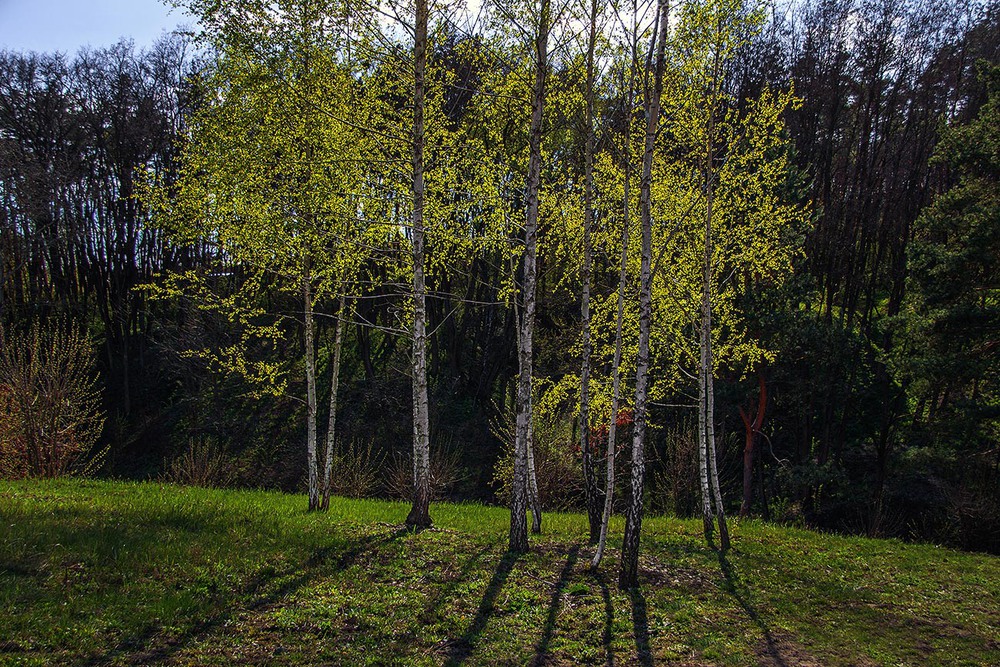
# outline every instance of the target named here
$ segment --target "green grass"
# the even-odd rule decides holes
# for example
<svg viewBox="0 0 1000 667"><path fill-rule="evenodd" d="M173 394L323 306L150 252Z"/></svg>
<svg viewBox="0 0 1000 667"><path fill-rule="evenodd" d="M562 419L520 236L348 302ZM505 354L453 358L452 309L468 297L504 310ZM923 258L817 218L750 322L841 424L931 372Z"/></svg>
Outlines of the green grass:
<svg viewBox="0 0 1000 667"><path fill-rule="evenodd" d="M436 528L413 534L399 528L408 508L397 502L336 500L329 514L306 514L304 497L260 492L215 491L159 485L82 481L0 483L0 665L239 664L298 665L333 664L533 664L834 665L1000 665L1000 559L899 542L838 537L744 521L733 527L735 549L724 559L702 543L700 523L652 517L645 524L640 591L627 595L615 587L618 551L611 547L600 573L590 573L585 520L581 515L550 514L529 553L514 559L504 554L508 515L502 508L441 504L431 507ZM614 523L612 546L620 540L621 524Z"/></svg>

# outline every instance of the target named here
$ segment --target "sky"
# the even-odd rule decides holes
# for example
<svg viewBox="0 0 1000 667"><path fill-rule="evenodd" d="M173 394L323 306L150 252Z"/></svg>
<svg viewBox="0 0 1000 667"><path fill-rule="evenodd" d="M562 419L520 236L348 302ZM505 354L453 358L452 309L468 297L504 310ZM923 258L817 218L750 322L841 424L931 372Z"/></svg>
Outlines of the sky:
<svg viewBox="0 0 1000 667"><path fill-rule="evenodd" d="M193 22L178 9L172 9L158 0L0 0L0 49L19 51L62 52L72 55L83 46L102 47L116 43L121 37L133 38L137 48L149 47L164 31L169 32L180 24L189 25Z"/></svg>

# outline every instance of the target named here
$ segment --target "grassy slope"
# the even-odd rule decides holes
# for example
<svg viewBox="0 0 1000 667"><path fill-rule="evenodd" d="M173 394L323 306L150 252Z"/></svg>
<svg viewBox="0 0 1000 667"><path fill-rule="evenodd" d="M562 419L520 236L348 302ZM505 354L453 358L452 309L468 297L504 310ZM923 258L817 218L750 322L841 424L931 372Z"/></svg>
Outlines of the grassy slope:
<svg viewBox="0 0 1000 667"><path fill-rule="evenodd" d="M305 514L303 497L257 492L210 491L149 484L68 481L0 484L0 664L526 664L649 664L672 661L687 665L1000 665L1000 558L895 542L837 537L743 522L734 529L736 549L724 560L702 544L699 523L655 518L646 522L641 592L627 596L614 586L618 551L611 549L600 574L589 573L584 518L578 515L547 515L544 534L517 560L503 554L508 517L504 509L467 505L434 505L436 529L412 535L398 528L408 508L395 502L337 500L329 515Z"/></svg>

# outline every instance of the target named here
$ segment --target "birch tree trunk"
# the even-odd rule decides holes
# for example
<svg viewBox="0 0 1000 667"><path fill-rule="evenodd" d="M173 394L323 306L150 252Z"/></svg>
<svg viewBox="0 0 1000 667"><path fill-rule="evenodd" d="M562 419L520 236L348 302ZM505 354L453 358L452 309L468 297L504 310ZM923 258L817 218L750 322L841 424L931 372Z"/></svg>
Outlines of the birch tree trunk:
<svg viewBox="0 0 1000 667"><path fill-rule="evenodd" d="M714 381L711 363L711 340L708 345L709 355L709 371L707 375L707 406L706 411L707 433L707 444L709 468L716 515L719 527L721 548L727 551L730 547L730 542L724 506L718 478L715 431L714 426Z"/></svg>
<svg viewBox="0 0 1000 667"><path fill-rule="evenodd" d="M705 414L706 436L705 441L709 476L715 508L715 515L718 520L721 548L728 551L730 544L725 513L718 477L714 422L714 363L712 349L712 246L711 233L713 194L713 183L712 154L711 149L708 154L708 166L706 220L704 310L703 336L704 342Z"/></svg>
<svg viewBox="0 0 1000 667"><path fill-rule="evenodd" d="M589 539L592 544L598 542L600 538L602 519L600 492L595 472L589 433L589 394L591 346L590 298L592 272L592 242L591 237L594 214L593 200L594 196L593 164L594 158L594 60L598 6L597 0L592 0L589 23L586 63L585 157L584 192L583 263L581 274L582 286L581 312L582 318L582 355L580 409L580 445L589 528Z"/></svg>
<svg viewBox="0 0 1000 667"><path fill-rule="evenodd" d="M617 418L620 407L620 384L621 374L620 370L623 342L624 295L627 278L627 259L629 235L629 171L627 168L624 186L624 204L625 218L623 230L623 241L619 277L617 304L615 348L612 370L612 402L606 453L606 482L603 507L597 549L591 563L592 568L597 568L603 557L606 545L608 526L612 510L615 481L617 422Z"/></svg>
<svg viewBox="0 0 1000 667"><path fill-rule="evenodd" d="M314 342L314 320L310 270L308 259L302 284L304 307L304 328L305 368L307 392L307 463L308 485L308 511L314 511L319 509L319 496L317 450L317 432L316 415L317 409L316 386L316 372Z"/></svg>
<svg viewBox="0 0 1000 667"><path fill-rule="evenodd" d="M630 473L630 496L626 516L619 581L620 589L634 588L637 584L638 561L643 507L644 475L644 441L647 417L647 392L649 369L649 346L651 321L652 245L651 195L652 165L660 111L660 100L665 62L665 49L669 15L668 0L660 0L657 13L658 29L653 88L647 99L647 122L640 187L640 208L642 243L639 313L639 343L637 361L635 402Z"/></svg>
<svg viewBox="0 0 1000 667"><path fill-rule="evenodd" d="M532 514L532 522L531 531L536 534L541 532L542 517L534 455L533 403L529 403L528 435L527 440L527 487L528 501ZM521 344L521 329L518 325L515 329L516 343L519 351ZM515 321L520 321L520 310L515 299L514 306ZM519 364L523 361L519 353L518 360Z"/></svg>
<svg viewBox="0 0 1000 667"><path fill-rule="evenodd" d="M714 421L714 363L712 347L712 302L714 277L712 232L714 185L714 145L715 113L721 69L721 48L717 47L713 67L707 129L705 162L706 202L704 261L703 322L702 328L705 395L705 419L706 431L705 449L707 457L709 478L719 527L721 548L728 551L730 544L724 508L718 477Z"/></svg>
<svg viewBox="0 0 1000 667"><path fill-rule="evenodd" d="M527 449L528 481L529 502L532 514L532 519L531 532L537 534L541 532L542 515L538 488L534 454L534 440L533 419L529 419ZM530 409L534 409L532 404Z"/></svg>
<svg viewBox="0 0 1000 667"><path fill-rule="evenodd" d="M704 329L705 313L705 301L703 292L702 305L702 321L699 327L698 336L700 354L698 372L699 395L698 402L698 432L697 447L704 533L706 542L710 542L714 528L714 524L708 468L706 416L706 391L705 370L707 366L706 358L707 350L705 343Z"/></svg>
<svg viewBox="0 0 1000 667"><path fill-rule="evenodd" d="M516 426L515 447L509 540L509 550L514 553L527 551L528 546L526 512L527 508L527 466L531 413L533 334L535 311L538 212L541 163L541 138L547 64L550 0L542 0L535 46L535 80L533 85L532 112L529 134L529 156L522 292L523 308L519 346L519 376L517 398L518 406Z"/></svg>
<svg viewBox="0 0 1000 667"><path fill-rule="evenodd" d="M414 303L412 367L413 419L413 503L405 524L411 527L428 527L432 524L429 512L430 488L429 417L427 373L426 310L426 292L424 272L424 142L425 76L426 66L428 9L427 0L416 0L414 58L413 180L412 189L413 201L412 224L413 250L413 289Z"/></svg>
<svg viewBox="0 0 1000 667"><path fill-rule="evenodd" d="M633 54L629 83L624 149L623 153L624 171L622 248L620 257L615 336L615 349L612 367L612 402L606 453L606 470L604 503L596 552L591 562L591 568L597 568L602 560L606 545L608 526L613 506L613 496L615 481L617 419L620 408L620 369L623 345L623 323L630 227L630 197L631 155L630 146L632 109L634 102L634 94L637 56L635 51L637 42L635 16L636 12L633 4L632 42Z"/></svg>
<svg viewBox="0 0 1000 667"><path fill-rule="evenodd" d="M320 509L324 511L328 510L332 479L332 465L335 442L337 405L341 356L343 340L346 298L342 294L339 299L332 364L331 365L331 389L324 464L324 471L321 491L322 495Z"/></svg>

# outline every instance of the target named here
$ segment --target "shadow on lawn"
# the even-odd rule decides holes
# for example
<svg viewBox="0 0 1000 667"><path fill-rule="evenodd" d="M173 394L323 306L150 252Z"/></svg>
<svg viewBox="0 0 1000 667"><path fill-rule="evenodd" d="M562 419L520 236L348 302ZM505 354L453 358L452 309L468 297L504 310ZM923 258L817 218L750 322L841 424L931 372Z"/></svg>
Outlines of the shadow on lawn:
<svg viewBox="0 0 1000 667"><path fill-rule="evenodd" d="M555 624L561 602L561 596L571 575L578 558L579 546L573 546L568 553L566 562L554 587L550 601L541 639L537 645L533 665L542 665L548 652L548 648L555 630Z"/></svg>
<svg viewBox="0 0 1000 667"><path fill-rule="evenodd" d="M790 667L782 655L778 644L775 640L769 627L754 606L750 603L745 594L750 589L744 584L728 559L724 550L717 550L718 560L728 586L729 592L736 600L749 617L757 626L763 634L766 644L766 654L776 667ZM742 587L745 592L740 592Z"/></svg>
<svg viewBox="0 0 1000 667"><path fill-rule="evenodd" d="M479 636L483 631L495 610L496 599L521 555L507 551L501 559L485 591L474 619L464 634L451 645L447 654L446 666L454 666L463 664L469 657Z"/></svg>
<svg viewBox="0 0 1000 667"><path fill-rule="evenodd" d="M492 548L488 545L480 548L471 555L464 564L458 574L452 578L435 594L429 597L427 603L418 618L418 627L432 623L436 620L437 613L446 600L451 597L458 585L466 581L482 557Z"/></svg>
<svg viewBox="0 0 1000 667"><path fill-rule="evenodd" d="M441 588L434 593L428 595L426 603L411 625L403 632L396 633L391 645L385 655L401 656L411 649L411 645L419 634L429 625L434 625L440 621L440 609L454 594L459 585L468 581L479 562L491 549L493 545L485 545L476 550L464 563L458 573L448 578Z"/></svg>
<svg viewBox="0 0 1000 667"><path fill-rule="evenodd" d="M124 657L128 664L157 664L166 661L186 648L206 638L240 613L257 611L295 592L320 575L326 575L343 570L355 563L359 557L408 533L408 528L401 527L384 536L371 536L317 549L300 567L292 566L281 571L269 571L258 573L217 613L197 623L181 636L158 644L157 639L160 634L160 624L151 624L142 632L121 642L108 653L84 663L88 666L108 665ZM269 584L287 577L293 577L270 591L264 592ZM252 598L245 604L239 604L239 599Z"/></svg>
<svg viewBox="0 0 1000 667"><path fill-rule="evenodd" d="M612 648L613 625L614 619L614 610L609 587L607 580L602 572L591 570L591 574L597 582L600 589L604 607L604 628L602 638L602 643L605 649L606 663L607 667L612 667L614 664L614 656Z"/></svg>
<svg viewBox="0 0 1000 667"><path fill-rule="evenodd" d="M628 591L631 604L635 643L639 664L645 667L651 667L654 663L650 646L647 607L645 598L639 587L634 587Z"/></svg>

